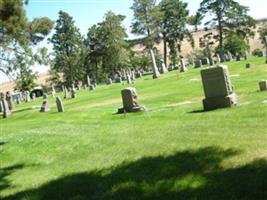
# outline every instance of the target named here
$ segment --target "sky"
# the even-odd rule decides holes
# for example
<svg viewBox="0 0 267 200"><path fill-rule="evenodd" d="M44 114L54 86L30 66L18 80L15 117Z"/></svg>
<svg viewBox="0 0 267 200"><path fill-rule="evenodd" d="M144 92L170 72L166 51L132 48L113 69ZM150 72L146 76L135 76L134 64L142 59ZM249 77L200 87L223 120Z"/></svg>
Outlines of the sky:
<svg viewBox="0 0 267 200"><path fill-rule="evenodd" d="M48 17L54 21L58 18L58 12L62 10L68 13L74 18L75 24L80 30L82 34L86 34L89 27L100 22L104 20L104 14L108 11L112 11L116 14L121 14L127 16L123 23L124 27L125 27L130 38L135 36L131 34L130 29L133 13L130 8L133 4L133 0L30 0L28 5L25 7L29 21L36 17ZM236 0L241 4L249 7L250 9L249 14L256 19L267 18L267 0ZM188 7L190 11L190 15L194 14L198 8L200 3L203 0L183 0L188 3ZM47 71L47 68L39 66L35 68L35 71L42 72ZM7 80L7 77L0 73L0 83ZM41 45L47 46L47 42L43 42Z"/></svg>

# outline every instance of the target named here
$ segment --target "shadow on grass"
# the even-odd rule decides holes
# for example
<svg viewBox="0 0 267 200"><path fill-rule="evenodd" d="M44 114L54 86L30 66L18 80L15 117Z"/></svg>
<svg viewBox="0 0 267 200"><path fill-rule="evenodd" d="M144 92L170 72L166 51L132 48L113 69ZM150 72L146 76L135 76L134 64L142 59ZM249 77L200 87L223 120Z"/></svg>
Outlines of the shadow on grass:
<svg viewBox="0 0 267 200"><path fill-rule="evenodd" d="M32 107L28 107L28 108L21 109L13 111L11 112L14 113L18 113L30 110L33 110Z"/></svg>
<svg viewBox="0 0 267 200"><path fill-rule="evenodd" d="M94 172L73 174L48 183L39 188L25 191L3 198L4 200L11 199L34 199L65 200L69 199L76 200L97 200L101 199L126 200L132 199L139 200L150 200L160 199L164 200L181 199L267 199L267 160L257 160L248 164L234 168L222 168L221 163L226 159L238 155L239 152L230 149L224 150L214 147L210 147L197 150L179 152L173 155L165 157L163 156L143 158L134 162L128 163L124 163L119 166L112 168Z"/></svg>
<svg viewBox="0 0 267 200"><path fill-rule="evenodd" d="M1 168L0 171L0 191L1 191L7 188L11 187L11 184L9 180L8 181L8 176L15 171L23 168L24 166L25 165L18 164L17 165L13 165L8 167ZM0 198L1 200L1 196Z"/></svg>

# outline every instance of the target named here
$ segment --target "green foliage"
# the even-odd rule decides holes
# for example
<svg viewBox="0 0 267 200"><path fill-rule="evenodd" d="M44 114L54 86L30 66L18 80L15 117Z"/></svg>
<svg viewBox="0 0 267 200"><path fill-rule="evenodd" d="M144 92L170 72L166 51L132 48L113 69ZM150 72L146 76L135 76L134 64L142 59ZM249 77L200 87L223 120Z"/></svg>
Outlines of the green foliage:
<svg viewBox="0 0 267 200"><path fill-rule="evenodd" d="M23 91L27 91L25 90L31 91L36 85L34 82L37 77L37 73L34 73L29 67L29 63L33 61L27 60L30 59L26 56L21 55L17 54L15 59L14 60L16 66L17 64L18 68L18 73L16 77L16 85L15 89L18 90Z"/></svg>
<svg viewBox="0 0 267 200"><path fill-rule="evenodd" d="M197 32L198 30L198 26L200 26L204 17L205 16L201 15L198 11L196 14L188 17L187 21L189 25L194 26L194 31Z"/></svg>
<svg viewBox="0 0 267 200"><path fill-rule="evenodd" d="M54 61L54 66L51 67L58 71L63 73L64 80L68 86L77 81L82 79L82 67L80 63L81 54L82 52L80 46L82 43L82 38L77 27L74 25L74 21L72 17L66 12L60 11L58 20L56 22L54 35L49 39L52 43L55 56Z"/></svg>
<svg viewBox="0 0 267 200"><path fill-rule="evenodd" d="M230 52L234 55L238 55L245 56L247 51L249 47L245 41L244 42L243 38L238 35L234 33L230 34L229 33L225 39L225 43L224 46L225 50Z"/></svg>
<svg viewBox="0 0 267 200"><path fill-rule="evenodd" d="M133 33L144 36L145 35L146 37L144 41L145 46L149 49L150 49L154 46L154 42L159 38L160 29L159 24L162 18L162 15L158 6L156 6L156 0L134 0L134 2L131 8L132 9L134 13L134 17L132 25L132 33Z"/></svg>
<svg viewBox="0 0 267 200"><path fill-rule="evenodd" d="M209 13L209 14L213 15L212 19L207 22L206 25L211 24L215 25L218 30L218 35L219 45L218 49L221 55L224 53L224 39L228 34L232 35L232 31L233 32L244 40L248 41L248 38L254 35L252 28L254 28L255 22L248 14L249 8L241 5L237 2L233 0L203 0L200 5L199 11L201 14L205 14Z"/></svg>
<svg viewBox="0 0 267 200"><path fill-rule="evenodd" d="M265 45L266 49L267 47L267 37L266 39L267 35L267 25L266 25L262 27L261 27L259 31L260 35L260 39L262 44Z"/></svg>
<svg viewBox="0 0 267 200"><path fill-rule="evenodd" d="M170 50L170 59L172 63L173 64L177 64L178 56L178 52L180 52L181 42L186 38L190 40L193 47L194 43L192 36L189 31L186 27L187 20L189 13L187 9L187 3L185 3L179 0L163 0L159 3L160 11L161 11L163 16L160 24L161 30L163 36L164 44L168 43ZM166 54L167 56L166 48L164 48L164 60L166 60Z"/></svg>

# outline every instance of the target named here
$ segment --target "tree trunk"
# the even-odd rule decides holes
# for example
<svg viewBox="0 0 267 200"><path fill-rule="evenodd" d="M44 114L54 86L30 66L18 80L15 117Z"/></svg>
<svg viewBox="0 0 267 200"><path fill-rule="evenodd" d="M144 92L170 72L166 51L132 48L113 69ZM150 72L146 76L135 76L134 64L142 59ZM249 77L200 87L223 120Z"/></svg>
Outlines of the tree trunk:
<svg viewBox="0 0 267 200"><path fill-rule="evenodd" d="M163 46L164 50L163 48L164 56L164 63L167 68L167 44L166 33L163 33Z"/></svg>
<svg viewBox="0 0 267 200"><path fill-rule="evenodd" d="M218 16L218 22L219 36L219 47L220 55L222 58L223 54L223 29L222 25L221 16Z"/></svg>

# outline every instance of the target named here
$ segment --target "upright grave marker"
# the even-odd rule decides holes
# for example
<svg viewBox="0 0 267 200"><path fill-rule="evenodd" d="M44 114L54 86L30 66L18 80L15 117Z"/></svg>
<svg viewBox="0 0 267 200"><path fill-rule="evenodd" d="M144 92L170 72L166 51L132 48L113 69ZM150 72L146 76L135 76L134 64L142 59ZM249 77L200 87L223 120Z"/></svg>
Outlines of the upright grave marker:
<svg viewBox="0 0 267 200"><path fill-rule="evenodd" d="M3 114L3 118L7 118L7 117L11 116L11 111L10 110L7 102L6 99L2 98L4 99L1 100L2 104L3 109L2 107L3 112L2 110Z"/></svg>
<svg viewBox="0 0 267 200"><path fill-rule="evenodd" d="M227 107L231 107L237 105L237 99L236 95L233 90L229 76L228 69L229 68L226 66L221 65L216 67L208 68L201 70L201 74L203 87L204 88L205 98L203 101L204 110L211 110L213 109Z"/></svg>
<svg viewBox="0 0 267 200"><path fill-rule="evenodd" d="M64 112L64 106L62 101L60 97L56 97L56 103L58 112Z"/></svg>
<svg viewBox="0 0 267 200"><path fill-rule="evenodd" d="M118 113L131 112L133 112L144 111L144 107L140 106L138 100L138 96L135 88L130 87L121 91L122 100L123 104L123 108L118 109Z"/></svg>
<svg viewBox="0 0 267 200"><path fill-rule="evenodd" d="M265 80L261 80L259 83L260 92L261 91L266 91L267 89L267 81Z"/></svg>

